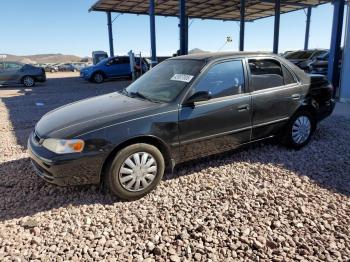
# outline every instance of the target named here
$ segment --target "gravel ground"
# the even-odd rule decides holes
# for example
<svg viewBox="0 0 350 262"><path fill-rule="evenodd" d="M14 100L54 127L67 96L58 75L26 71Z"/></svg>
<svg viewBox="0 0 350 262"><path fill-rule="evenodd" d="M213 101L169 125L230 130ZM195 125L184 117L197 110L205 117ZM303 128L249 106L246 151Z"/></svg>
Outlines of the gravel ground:
<svg viewBox="0 0 350 262"><path fill-rule="evenodd" d="M47 184L34 174L25 150L25 139L37 119L48 110L70 101L114 90L125 86L126 82L112 82L97 86L84 83L74 78L49 79L46 85L18 93L15 89L0 90L0 146L0 261L27 261L31 260L54 261L93 261L97 260L112 261L243 261L350 261L350 142L349 138L350 118L335 115L320 124L310 145L299 151L292 151L271 142L252 146L234 152L180 165L172 175L168 175L156 190L142 199L132 202L122 202L110 195L102 195L95 186L70 187L64 188ZM43 102L44 106L36 106L35 102Z"/></svg>

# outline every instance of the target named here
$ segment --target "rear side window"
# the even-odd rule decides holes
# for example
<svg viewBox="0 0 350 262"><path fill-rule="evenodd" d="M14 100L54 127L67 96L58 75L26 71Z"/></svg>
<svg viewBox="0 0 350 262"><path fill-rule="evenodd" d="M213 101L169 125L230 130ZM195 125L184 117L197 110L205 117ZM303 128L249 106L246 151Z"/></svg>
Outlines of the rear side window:
<svg viewBox="0 0 350 262"><path fill-rule="evenodd" d="M127 64L131 63L129 61L129 57L118 57L110 59L107 63L108 66L112 65L123 64Z"/></svg>
<svg viewBox="0 0 350 262"><path fill-rule="evenodd" d="M284 81L286 86L287 85L292 84L297 82L291 72L283 65L282 66L284 77Z"/></svg>
<svg viewBox="0 0 350 262"><path fill-rule="evenodd" d="M130 62L129 57L120 57L119 59L119 63L122 64L129 64Z"/></svg>
<svg viewBox="0 0 350 262"><path fill-rule="evenodd" d="M244 92L245 81L244 76L244 72L242 62L243 61L237 60L233 61L229 61L220 63L215 65L210 68L200 80L198 84L194 87L194 93L200 91L208 91L211 95L212 98L216 98L238 94Z"/></svg>
<svg viewBox="0 0 350 262"><path fill-rule="evenodd" d="M256 91L276 87L284 85L284 77L281 65L278 61L270 59L266 59L256 60L252 59L248 61L251 74L251 83L252 91Z"/></svg>

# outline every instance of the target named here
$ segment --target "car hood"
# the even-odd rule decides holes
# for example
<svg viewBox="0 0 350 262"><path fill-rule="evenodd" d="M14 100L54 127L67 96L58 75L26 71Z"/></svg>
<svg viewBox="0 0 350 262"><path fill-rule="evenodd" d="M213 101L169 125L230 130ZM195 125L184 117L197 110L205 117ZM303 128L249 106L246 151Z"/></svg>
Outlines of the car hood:
<svg viewBox="0 0 350 262"><path fill-rule="evenodd" d="M55 138L72 138L97 129L120 122L129 120L146 114L147 112L160 106L160 104L151 102L149 101L125 96L118 93L112 93L75 102L59 108L52 111L43 116L37 124L34 131L42 138L46 138L50 137Z"/></svg>

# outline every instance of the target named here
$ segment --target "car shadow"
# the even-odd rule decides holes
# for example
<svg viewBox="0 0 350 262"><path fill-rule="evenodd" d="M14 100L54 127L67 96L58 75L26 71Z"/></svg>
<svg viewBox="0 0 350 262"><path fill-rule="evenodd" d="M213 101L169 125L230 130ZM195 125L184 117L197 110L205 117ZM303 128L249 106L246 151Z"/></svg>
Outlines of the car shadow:
<svg viewBox="0 0 350 262"><path fill-rule="evenodd" d="M335 134L327 128L336 122L340 125L350 126L350 119L339 117L327 121L326 125L321 125L315 134L314 138L309 145L298 151L288 149L280 145L274 140L256 143L233 151L178 165L172 174L166 174L163 180L173 180L212 168L222 167L228 165L244 164L249 166L249 173L264 178L262 172L271 170L271 167L277 168L288 174L293 173L297 177L307 179L311 182L334 193L350 196L349 159L329 154L327 148L332 149L338 142L328 142ZM101 191L99 185L94 185L63 187L49 184L36 176L28 158L21 159L0 163L0 211L0 221L29 216L41 212L64 207L96 204L113 205L121 200L107 192ZM350 142L344 138L347 142L340 148L339 153L343 150L345 155L350 155ZM339 142L344 142L342 135ZM271 175L281 175L277 173Z"/></svg>

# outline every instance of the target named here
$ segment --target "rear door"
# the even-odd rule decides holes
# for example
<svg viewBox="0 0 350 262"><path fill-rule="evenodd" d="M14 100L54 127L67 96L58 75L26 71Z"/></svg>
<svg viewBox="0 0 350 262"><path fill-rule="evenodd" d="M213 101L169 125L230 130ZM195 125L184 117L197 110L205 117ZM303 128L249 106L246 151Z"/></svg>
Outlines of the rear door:
<svg viewBox="0 0 350 262"><path fill-rule="evenodd" d="M222 61L211 66L193 85L187 97L199 91L208 91L211 95L211 99L207 101L195 103L194 107L188 106L182 106L179 113L180 148L183 161L203 156L221 152L234 148L241 144L250 140L251 130L251 98L250 94L245 92L245 82L244 64L242 60L230 60L228 61Z"/></svg>
<svg viewBox="0 0 350 262"><path fill-rule="evenodd" d="M250 89L252 96L252 108L253 112L252 123L253 127L252 140L255 140L267 137L276 134L284 124L285 125L288 120L299 107L301 102L301 86L291 69L277 60L272 58L258 58L254 59L249 59L248 62L250 73Z"/></svg>
<svg viewBox="0 0 350 262"><path fill-rule="evenodd" d="M131 73L130 62L130 58L128 57L121 57L120 60L120 68L121 76L129 76Z"/></svg>

